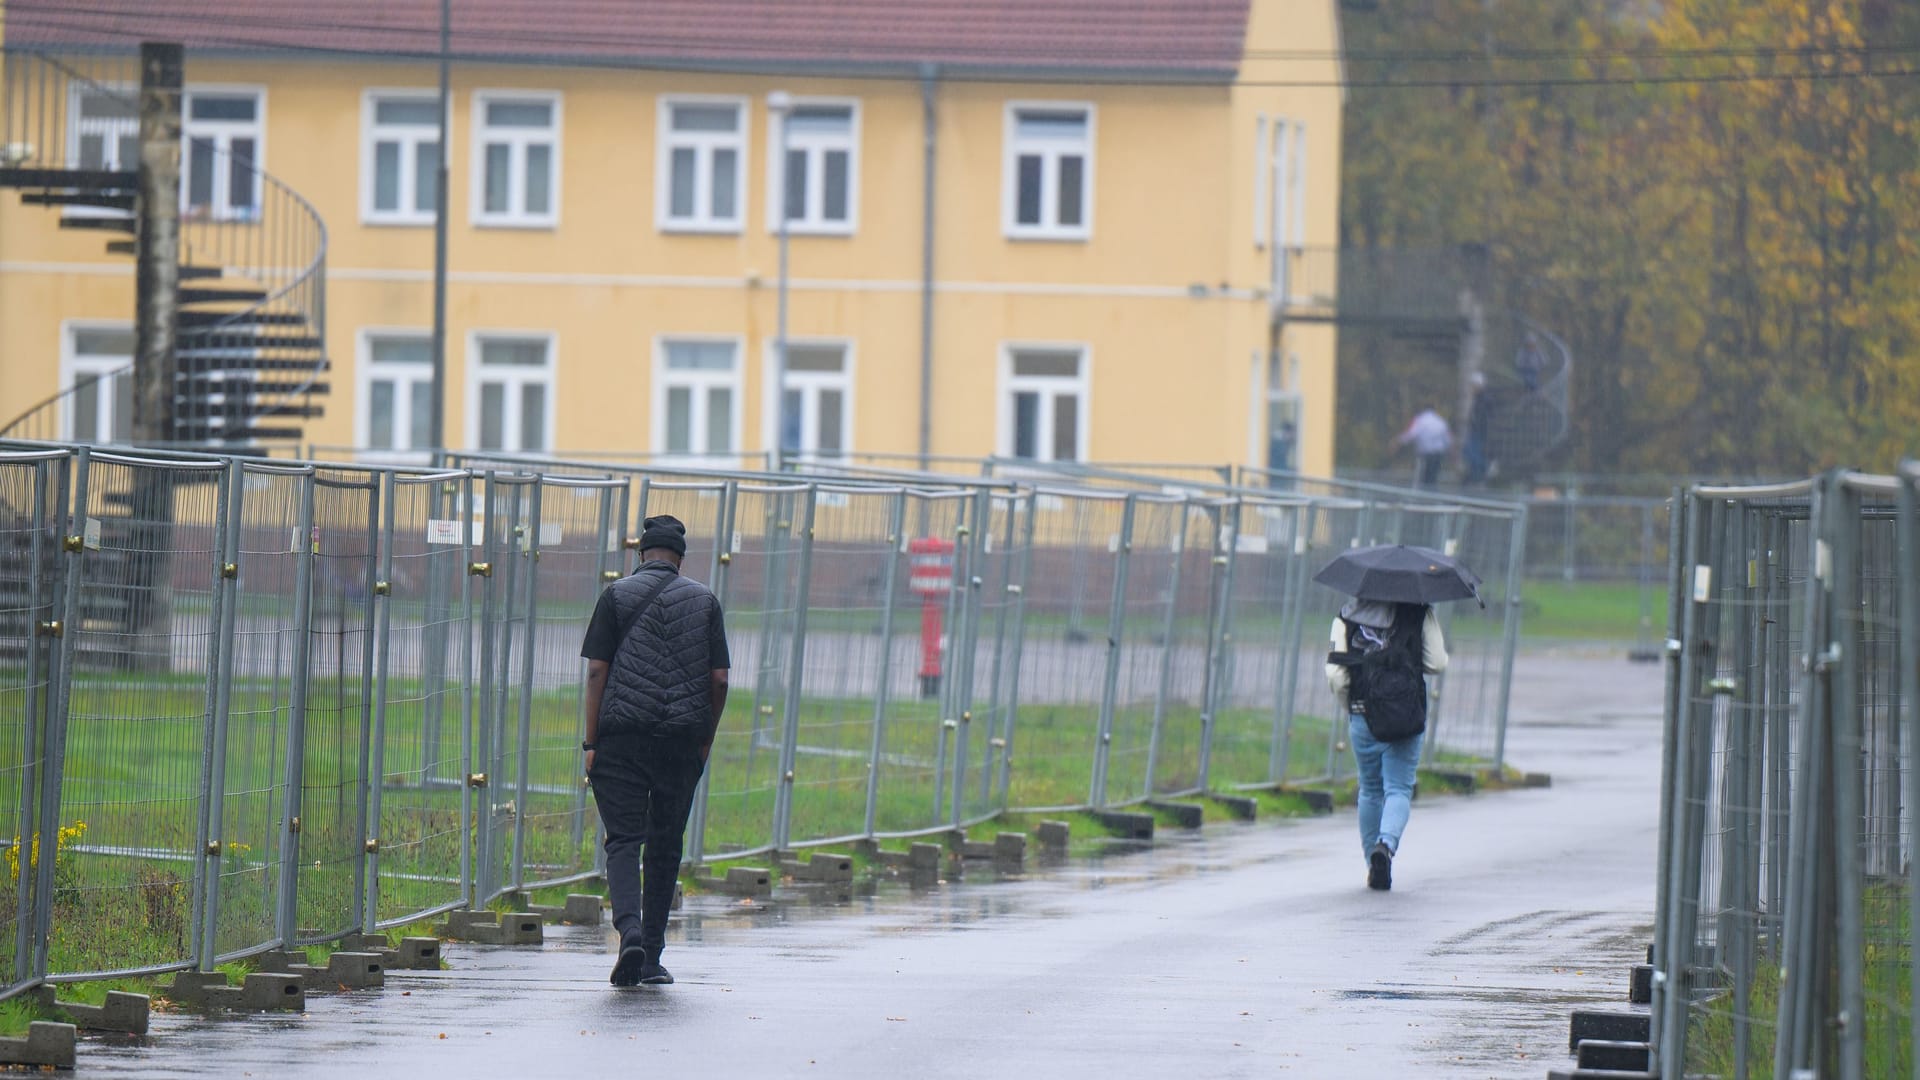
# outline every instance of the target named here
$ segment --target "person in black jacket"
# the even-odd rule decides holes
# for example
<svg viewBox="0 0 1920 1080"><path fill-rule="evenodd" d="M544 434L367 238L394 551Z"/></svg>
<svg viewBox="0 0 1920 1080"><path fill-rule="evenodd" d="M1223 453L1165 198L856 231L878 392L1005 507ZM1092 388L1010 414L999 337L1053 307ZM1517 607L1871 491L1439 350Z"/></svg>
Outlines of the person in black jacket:
<svg viewBox="0 0 1920 1080"><path fill-rule="evenodd" d="M616 986L673 983L660 958L694 793L705 766L727 697L730 660L721 606L709 588L679 574L686 549L685 526L673 516L661 515L644 520L639 568L602 591L581 649L588 666L584 698L586 771L604 826L609 901L621 945L609 981Z"/></svg>

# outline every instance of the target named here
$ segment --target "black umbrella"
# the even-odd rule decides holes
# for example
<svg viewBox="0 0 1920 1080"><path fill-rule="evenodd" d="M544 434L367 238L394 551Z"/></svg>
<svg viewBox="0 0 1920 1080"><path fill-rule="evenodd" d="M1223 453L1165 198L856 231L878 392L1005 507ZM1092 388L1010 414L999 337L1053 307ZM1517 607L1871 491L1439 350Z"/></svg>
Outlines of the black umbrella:
<svg viewBox="0 0 1920 1080"><path fill-rule="evenodd" d="M1429 548L1405 545L1379 545L1352 549L1334 558L1313 577L1315 581L1363 600L1386 602L1428 604L1478 597L1479 576L1456 559Z"/></svg>

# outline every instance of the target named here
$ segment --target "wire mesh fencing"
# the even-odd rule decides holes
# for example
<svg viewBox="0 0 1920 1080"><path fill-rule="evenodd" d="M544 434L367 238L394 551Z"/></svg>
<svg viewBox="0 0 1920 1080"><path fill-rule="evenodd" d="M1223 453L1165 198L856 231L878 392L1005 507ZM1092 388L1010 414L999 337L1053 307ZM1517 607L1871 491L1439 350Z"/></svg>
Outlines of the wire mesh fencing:
<svg viewBox="0 0 1920 1080"><path fill-rule="evenodd" d="M1517 509L1392 492L1240 489L1215 469L1042 470L987 463L930 474L868 465L762 472L466 454L421 467L44 446L0 453L0 813L14 817L0 911L15 944L0 994L46 979L186 968L393 926L599 872L599 816L581 774L582 637L603 588L634 569L646 518L671 513L688 527L683 573L712 587L727 617L731 696L694 805L687 853L694 862L780 853L799 846L946 832L1009 812L1104 807L1344 775L1344 746L1323 675L1327 627L1342 599L1310 581L1320 562L1357 544L1404 538L1503 568L1517 559ZM1453 613L1457 666L1440 687L1437 742L1462 759L1497 764L1518 598L1505 571L1489 575L1489 609Z"/></svg>
<svg viewBox="0 0 1920 1080"><path fill-rule="evenodd" d="M1682 500L1672 528L1670 632L1654 990L1655 1041L1661 1069L1738 1078L1807 1075L1860 1078L1916 1075L1912 901L1916 888L1914 808L1920 797L1912 684L1920 665L1920 471L1893 477L1835 473L1796 483L1739 488L1695 487Z"/></svg>

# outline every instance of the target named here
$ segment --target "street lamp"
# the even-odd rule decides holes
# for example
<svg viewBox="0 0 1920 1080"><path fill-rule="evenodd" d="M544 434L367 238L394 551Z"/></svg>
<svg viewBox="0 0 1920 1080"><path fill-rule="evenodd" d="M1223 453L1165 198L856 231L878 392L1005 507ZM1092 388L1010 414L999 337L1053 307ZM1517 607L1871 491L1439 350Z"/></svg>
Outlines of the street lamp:
<svg viewBox="0 0 1920 1080"><path fill-rule="evenodd" d="M786 387L788 328L788 263L791 179L788 175L790 118L794 103L790 93L777 89L767 96L767 110L779 128L778 142L780 187L776 195L778 222L778 265L776 338L772 379L775 420L773 463L777 471L783 469L787 450L786 429Z"/></svg>

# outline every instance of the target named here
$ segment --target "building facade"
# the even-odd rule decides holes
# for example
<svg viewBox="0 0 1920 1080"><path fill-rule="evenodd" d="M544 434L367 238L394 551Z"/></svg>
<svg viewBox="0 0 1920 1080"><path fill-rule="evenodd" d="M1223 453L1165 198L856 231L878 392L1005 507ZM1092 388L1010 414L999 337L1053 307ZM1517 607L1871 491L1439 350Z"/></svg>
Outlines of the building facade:
<svg viewBox="0 0 1920 1080"><path fill-rule="evenodd" d="M1026 5L793 3L777 25L739 21L751 6L729 1L634 6L677 10L679 38L569 0L459 0L452 39L445 442L453 447L721 455L783 447L801 454L1001 455L1049 460L1273 463L1326 473L1332 465L1333 328L1273 321L1290 250L1336 243L1340 137L1337 24L1332 0L1036 0ZM226 158L246 158L312 205L326 225L324 348L331 365L323 414L303 422L306 443L414 454L430 444L438 103L434 4L319 3L282 15L235 2L232 22L208 26L205 3L109 3L80 14L13 1L5 12L9 49L176 39L186 45L182 190L190 214L244 218L262 195ZM133 266L51 208L7 200L0 218L0 422L70 385L124 366L132 352ZM96 388L62 405L63 435L104 438L125 427L120 394ZM109 158L134 153L135 121L73 108L67 138ZM782 292L788 329L785 365L778 350Z"/></svg>

